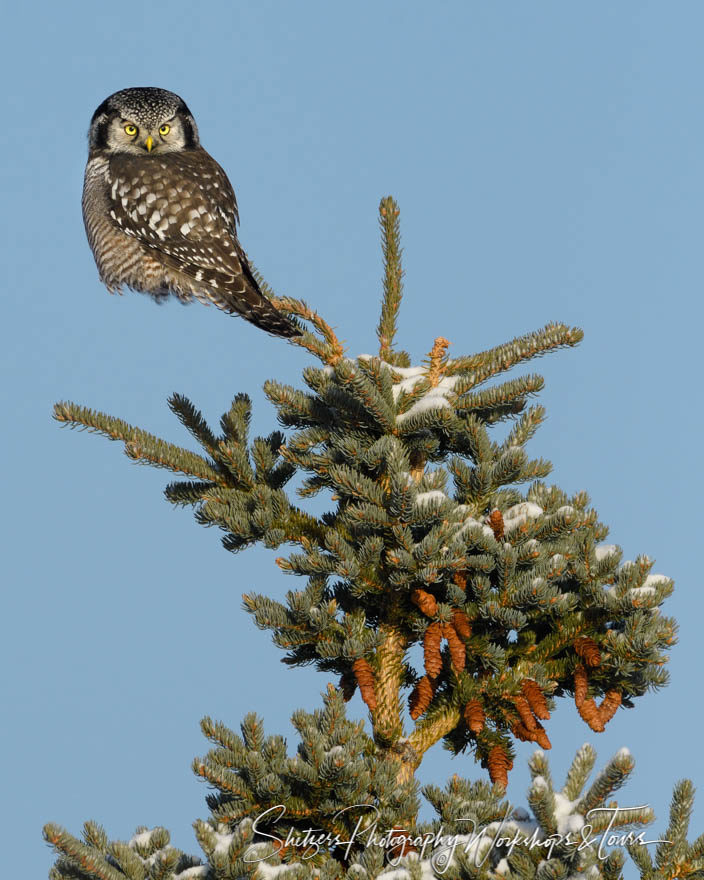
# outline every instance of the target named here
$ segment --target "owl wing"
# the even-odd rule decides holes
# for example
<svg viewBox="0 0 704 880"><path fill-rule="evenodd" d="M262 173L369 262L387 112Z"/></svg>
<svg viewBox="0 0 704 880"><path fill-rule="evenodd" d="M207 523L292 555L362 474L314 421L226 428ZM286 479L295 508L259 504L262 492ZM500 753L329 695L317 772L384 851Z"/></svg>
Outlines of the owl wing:
<svg viewBox="0 0 704 880"><path fill-rule="evenodd" d="M143 157L123 154L111 158L107 180L110 218L117 227L149 249L153 257L172 270L191 279L199 297L211 302L225 311L239 314L265 331L288 337L301 334L295 325L279 312L261 292L236 235L238 216L235 194L225 172L203 149Z"/></svg>

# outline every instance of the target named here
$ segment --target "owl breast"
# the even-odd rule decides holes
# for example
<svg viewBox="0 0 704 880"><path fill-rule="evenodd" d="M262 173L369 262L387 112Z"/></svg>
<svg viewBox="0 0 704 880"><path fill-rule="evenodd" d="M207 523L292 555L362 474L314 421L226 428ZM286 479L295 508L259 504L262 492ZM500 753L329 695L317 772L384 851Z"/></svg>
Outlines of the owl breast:
<svg viewBox="0 0 704 880"><path fill-rule="evenodd" d="M133 236L117 227L110 214L110 202L107 191L108 175L108 159L97 157L88 162L85 175L82 202L83 218L88 240L93 253L101 280L111 292L117 292L124 286L140 292L148 293L158 300L162 300L169 295L169 277L159 260Z"/></svg>

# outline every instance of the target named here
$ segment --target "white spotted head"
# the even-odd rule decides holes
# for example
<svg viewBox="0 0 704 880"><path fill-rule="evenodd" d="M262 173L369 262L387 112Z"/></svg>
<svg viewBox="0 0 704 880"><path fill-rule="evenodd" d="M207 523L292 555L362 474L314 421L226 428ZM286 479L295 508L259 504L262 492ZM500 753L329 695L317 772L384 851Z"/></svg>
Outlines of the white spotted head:
<svg viewBox="0 0 704 880"><path fill-rule="evenodd" d="M89 147L91 152L102 150L112 153L122 152L143 155L155 155L197 148L199 144L198 130L194 118L184 101L177 95L164 89L152 87L137 87L121 90L111 95L98 107L93 115L89 131Z"/></svg>

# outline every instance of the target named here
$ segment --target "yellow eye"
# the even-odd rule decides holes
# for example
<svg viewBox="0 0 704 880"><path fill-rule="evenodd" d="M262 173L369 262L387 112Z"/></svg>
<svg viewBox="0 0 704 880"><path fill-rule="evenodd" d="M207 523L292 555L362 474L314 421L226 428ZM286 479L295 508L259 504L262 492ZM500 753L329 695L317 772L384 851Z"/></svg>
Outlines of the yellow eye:
<svg viewBox="0 0 704 880"><path fill-rule="evenodd" d="M127 135L131 137L137 135L138 131L137 127L133 124L128 124L124 126L124 130Z"/></svg>
<svg viewBox="0 0 704 880"><path fill-rule="evenodd" d="M163 124L159 129L159 133L161 136L165 136L169 134L170 130L170 125L166 124Z"/></svg>

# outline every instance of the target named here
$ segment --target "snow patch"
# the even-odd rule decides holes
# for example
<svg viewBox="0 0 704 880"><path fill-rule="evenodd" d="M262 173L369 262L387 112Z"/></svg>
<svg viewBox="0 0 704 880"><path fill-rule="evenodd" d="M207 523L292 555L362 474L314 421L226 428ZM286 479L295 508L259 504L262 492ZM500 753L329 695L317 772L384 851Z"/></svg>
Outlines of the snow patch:
<svg viewBox="0 0 704 880"><path fill-rule="evenodd" d="M508 533L522 525L529 519L537 518L543 514L543 508L532 502L523 502L510 508L503 513L504 527L504 532Z"/></svg>
<svg viewBox="0 0 704 880"><path fill-rule="evenodd" d="M213 831L216 840L215 853L226 853L229 849L231 843L234 838L234 834L227 832Z"/></svg>
<svg viewBox="0 0 704 880"><path fill-rule="evenodd" d="M162 830L159 828L153 828L136 834L129 840L128 845L133 848L137 846L147 846L150 844L152 836L157 830Z"/></svg>
<svg viewBox="0 0 704 880"><path fill-rule="evenodd" d="M437 393L437 388L433 388L426 393L405 412L400 414L396 418L397 422L403 422L417 415L435 409L448 408L452 407L449 401L442 393Z"/></svg>
<svg viewBox="0 0 704 880"><path fill-rule="evenodd" d="M641 596L645 596L654 595L656 591L655 586L649 585L643 585L642 587L632 588L629 590L629 594L636 597Z"/></svg>
<svg viewBox="0 0 704 880"><path fill-rule="evenodd" d="M477 527L481 529L482 533L488 537L494 538L493 530L487 525L482 523L471 517L468 517L460 524L453 537L458 538L465 534L473 528Z"/></svg>
<svg viewBox="0 0 704 880"><path fill-rule="evenodd" d="M585 824L585 820L583 815L574 811L577 801L571 801L561 792L556 792L554 796L555 807L554 811L558 829L558 833L563 834L570 832L577 832L581 830Z"/></svg>
<svg viewBox="0 0 704 880"><path fill-rule="evenodd" d="M420 506L425 506L436 501L443 502L449 500L447 495L439 489L416 494L415 503Z"/></svg>
<svg viewBox="0 0 704 880"><path fill-rule="evenodd" d="M658 574L651 574L647 576L643 586L641 589L652 587L654 588L661 585L670 584L671 579L664 575Z"/></svg>
<svg viewBox="0 0 704 880"><path fill-rule="evenodd" d="M601 545L595 548L595 554L597 561L601 561L609 556L616 555L619 551L619 547L616 545Z"/></svg>
<svg viewBox="0 0 704 880"><path fill-rule="evenodd" d="M534 778L533 783L533 788L540 790L544 790L548 788L547 782L542 775L539 775Z"/></svg>
<svg viewBox="0 0 704 880"><path fill-rule="evenodd" d="M209 870L209 865L199 865L188 868L177 874L173 874L174 880L191 880L191 878L204 877L206 876Z"/></svg>

